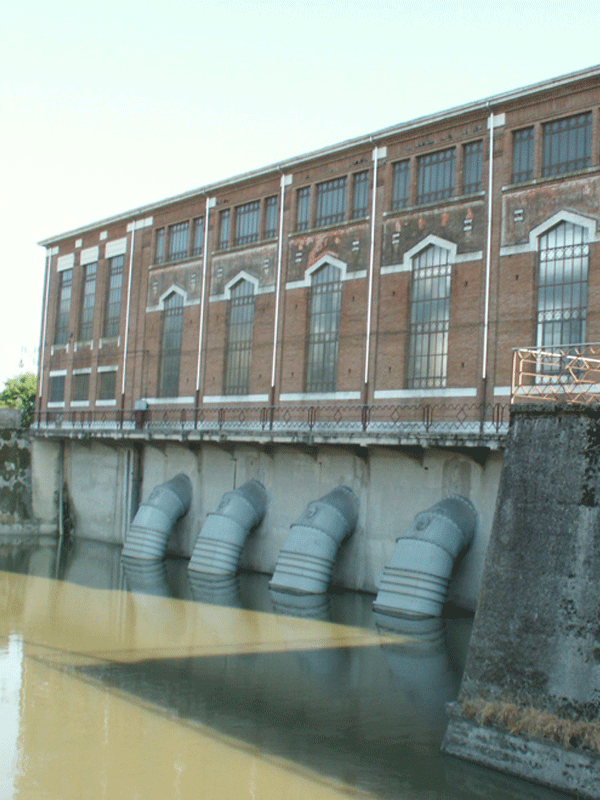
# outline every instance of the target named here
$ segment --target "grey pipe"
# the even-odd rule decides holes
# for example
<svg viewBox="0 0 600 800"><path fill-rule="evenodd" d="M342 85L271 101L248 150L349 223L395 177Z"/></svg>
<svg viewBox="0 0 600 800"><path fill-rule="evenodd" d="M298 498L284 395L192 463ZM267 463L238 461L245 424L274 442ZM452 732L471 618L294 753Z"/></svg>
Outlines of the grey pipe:
<svg viewBox="0 0 600 800"><path fill-rule="evenodd" d="M354 529L358 518L358 499L349 487L343 486L335 489L320 499L309 504L306 510L292 526L286 541L280 552L274 574L269 584L270 588L301 593L321 593L326 591L330 581L336 555L339 547L344 539L350 535Z"/></svg>
<svg viewBox="0 0 600 800"><path fill-rule="evenodd" d="M167 541L176 521L189 510L192 494L191 482L187 475L180 473L169 481L155 487L147 499L140 506L130 526L122 552L123 557L146 560L161 560L165 556Z"/></svg>
<svg viewBox="0 0 600 800"><path fill-rule="evenodd" d="M242 550L249 531L261 522L265 514L267 505L267 492L262 483L257 480L250 480L237 489L226 493L213 513L208 514L195 543L188 567L189 571L215 575L236 575Z"/></svg>
<svg viewBox="0 0 600 800"><path fill-rule="evenodd" d="M477 521L476 511L470 500L455 494L439 502L429 509L418 514L409 529L397 541L397 546L388 565L384 569L380 587L374 603L374 609L385 613L411 617L437 617L441 615L455 559L462 550L469 546L473 538Z"/></svg>

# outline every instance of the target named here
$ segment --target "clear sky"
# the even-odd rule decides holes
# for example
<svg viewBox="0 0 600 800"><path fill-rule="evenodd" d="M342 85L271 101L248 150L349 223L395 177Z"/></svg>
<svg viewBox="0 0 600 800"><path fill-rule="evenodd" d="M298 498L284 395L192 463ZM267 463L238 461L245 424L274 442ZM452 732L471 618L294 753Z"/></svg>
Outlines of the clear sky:
<svg viewBox="0 0 600 800"><path fill-rule="evenodd" d="M181 0L2 0L0 11L0 86L1 108L0 227L3 255L0 313L0 382L28 368L39 338L45 251L35 244L39 240L121 212L372 131L600 63L600 0L539 0L470 3L454 0Z"/></svg>

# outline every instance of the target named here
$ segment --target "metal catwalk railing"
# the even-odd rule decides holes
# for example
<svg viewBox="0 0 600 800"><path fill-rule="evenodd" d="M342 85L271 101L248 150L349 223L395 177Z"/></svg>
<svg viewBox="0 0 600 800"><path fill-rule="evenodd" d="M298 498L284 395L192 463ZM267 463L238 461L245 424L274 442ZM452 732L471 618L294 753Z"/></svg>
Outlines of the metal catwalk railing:
<svg viewBox="0 0 600 800"><path fill-rule="evenodd" d="M587 343L561 346L553 348L518 348L514 350L511 395L511 402L542 402L595 403L600 402L600 343Z"/></svg>
<svg viewBox="0 0 600 800"><path fill-rule="evenodd" d="M471 436L503 435L508 427L508 406L504 404L427 403L423 402L394 405L362 404L281 405L277 406L237 405L207 406L194 408L152 407L144 411L111 409L93 410L49 410L37 414L32 427L41 431L87 431L96 435L112 435L116 432L146 433L193 432L230 435L290 436L308 434L357 436L364 434L379 436L425 436L432 437L459 434Z"/></svg>

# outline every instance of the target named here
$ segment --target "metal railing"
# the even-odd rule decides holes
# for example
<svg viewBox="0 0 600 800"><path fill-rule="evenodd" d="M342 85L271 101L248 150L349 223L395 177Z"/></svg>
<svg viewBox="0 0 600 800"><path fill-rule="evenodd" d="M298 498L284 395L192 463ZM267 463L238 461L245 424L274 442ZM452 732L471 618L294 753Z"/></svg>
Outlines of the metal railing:
<svg viewBox="0 0 600 800"><path fill-rule="evenodd" d="M516 348L513 352L513 367L511 391L511 403L520 402L545 402L588 403L600 402L600 343L586 343L584 344L566 345L554 348Z"/></svg>
<svg viewBox="0 0 600 800"><path fill-rule="evenodd" d="M504 404L449 403L420 402L397 404L319 404L266 406L254 405L229 405L175 408L152 407L146 410L51 410L38 413L32 425L34 430L64 432L88 432L100 436L119 432L135 434L141 432L154 433L195 432L237 436L250 435L294 437L307 434L356 437L361 435L386 436L425 436L432 438L463 434L471 437L504 435L508 424L508 406Z"/></svg>

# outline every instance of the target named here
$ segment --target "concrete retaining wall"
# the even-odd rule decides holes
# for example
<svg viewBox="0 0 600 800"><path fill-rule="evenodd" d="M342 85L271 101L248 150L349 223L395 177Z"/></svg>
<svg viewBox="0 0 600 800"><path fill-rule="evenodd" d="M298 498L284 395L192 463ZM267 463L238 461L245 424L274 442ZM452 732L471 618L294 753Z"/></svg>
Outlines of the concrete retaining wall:
<svg viewBox="0 0 600 800"><path fill-rule="evenodd" d="M31 463L30 442L28 433L20 428L20 412L13 409L0 409L0 533L13 533L37 531L37 525L33 515L31 500Z"/></svg>
<svg viewBox="0 0 600 800"><path fill-rule="evenodd" d="M181 472L187 473L193 484L192 506L188 515L179 522L169 542L168 552L189 557L200 528L207 514L215 509L223 494L254 478L261 480L268 489L270 499L266 517L258 529L248 538L241 562L241 567L272 574L291 523L299 517L308 503L340 485L349 485L360 499L360 518L354 535L340 550L332 582L350 588L375 592L379 575L393 553L396 538L409 526L416 514L449 494L460 493L471 499L481 516L474 544L464 560L451 587L451 599L466 608L475 607L491 523L503 454L482 450L462 451L375 447L364 448L327 445L312 446L283 444L265 446L241 443L200 443L192 445L172 442L140 443L138 453L131 443L104 444L93 440L64 440L64 475L74 520L76 536L121 543L136 505L136 478L141 479L139 498L147 497L154 487ZM59 456L59 441L39 440L35 442L34 474L42 460L51 473L51 461ZM34 483L36 511L45 519L51 487L36 479Z"/></svg>

